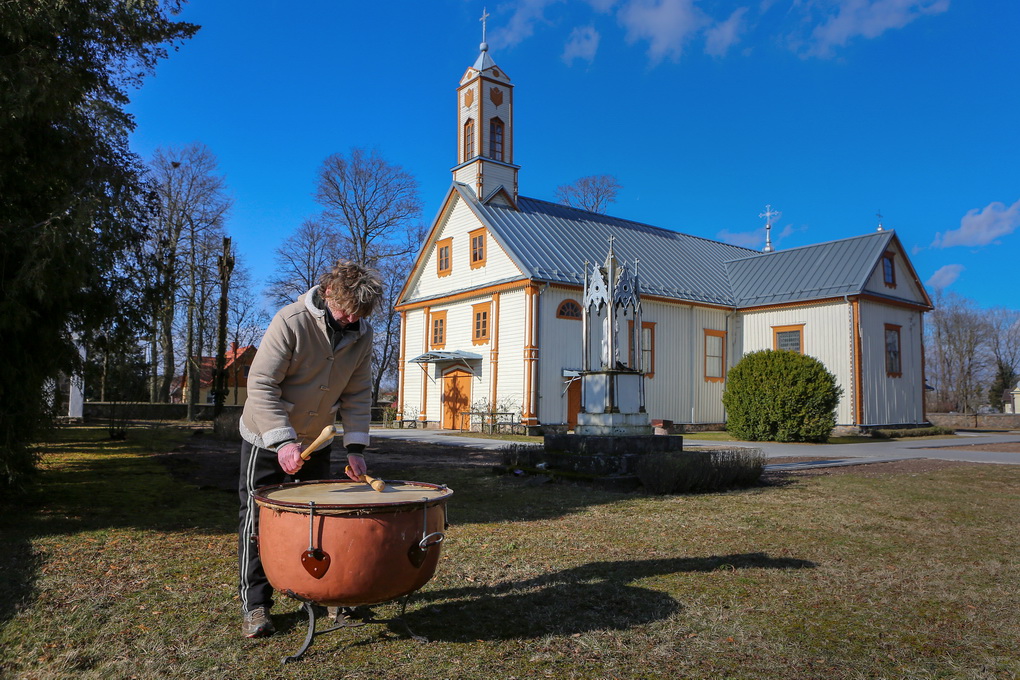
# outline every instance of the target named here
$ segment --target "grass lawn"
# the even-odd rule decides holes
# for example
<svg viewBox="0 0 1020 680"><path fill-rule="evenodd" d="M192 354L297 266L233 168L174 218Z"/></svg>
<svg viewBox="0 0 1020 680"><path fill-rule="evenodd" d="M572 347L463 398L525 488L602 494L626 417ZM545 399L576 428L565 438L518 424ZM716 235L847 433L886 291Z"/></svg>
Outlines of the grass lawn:
<svg viewBox="0 0 1020 680"><path fill-rule="evenodd" d="M266 641L242 640L235 582L236 510L234 494L177 483L150 453L171 446L185 435L173 430L129 430L127 442L104 441L104 429L61 428L44 444L40 482L29 494L7 500L0 517L0 678L302 678L401 679L640 678L915 679L1020 677L1020 466L964 465L913 475L818 474L785 477L747 491L674 497L622 494L493 474L483 467L409 467L402 478L446 483L456 491L448 507L451 522L438 572L410 604L406 620L431 642L420 644L377 624L319 636L303 660L281 669L280 658L299 649L306 629L295 602L283 599L274 611L279 633Z"/></svg>

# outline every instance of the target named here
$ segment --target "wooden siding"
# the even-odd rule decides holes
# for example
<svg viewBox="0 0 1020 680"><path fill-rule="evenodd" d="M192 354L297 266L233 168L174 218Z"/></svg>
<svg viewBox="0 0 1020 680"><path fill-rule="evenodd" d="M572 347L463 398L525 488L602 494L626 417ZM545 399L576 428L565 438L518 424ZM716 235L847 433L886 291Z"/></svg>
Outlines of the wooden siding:
<svg viewBox="0 0 1020 680"><path fill-rule="evenodd" d="M883 296L890 296L900 298L921 304L926 304L925 297L911 271L908 264L908 260L902 251L895 245L895 239L887 251L893 254L893 261L895 272L895 287L890 287L885 284L882 259L880 258L865 287L865 292L872 293Z"/></svg>
<svg viewBox="0 0 1020 680"><path fill-rule="evenodd" d="M521 276L520 270L501 247L491 233L486 234L486 265L472 270L470 266L470 232L479 228L480 224L472 211L459 197L455 197L453 205L446 218L440 223L423 264L416 273L417 278L406 297L410 299L443 295L449 291L480 287L492 282ZM449 275L442 277L437 276L437 249L434 242L452 237L451 271Z"/></svg>
<svg viewBox="0 0 1020 680"><path fill-rule="evenodd" d="M582 291L559 288L546 288L538 298L540 307L539 324L539 389L540 395L538 413L539 419L543 424L567 422L567 397L564 393L565 384L563 376L563 369L579 370L581 366L582 321L569 319L557 318L556 311L564 300L571 299L583 304Z"/></svg>
<svg viewBox="0 0 1020 680"><path fill-rule="evenodd" d="M919 312L862 300L860 304L861 328L864 425L916 424L924 422L923 403L923 386L922 333L921 316ZM891 377L886 373L885 352L885 324L900 326L901 373L899 377Z"/></svg>
<svg viewBox="0 0 1020 680"><path fill-rule="evenodd" d="M802 342L805 354L820 360L836 378L837 384L843 388L843 394L837 410L837 424L854 424L854 379L851 358L852 335L849 304L840 302L827 304L742 313L742 348L735 360L748 353L765 349L773 349L773 326L804 325Z"/></svg>

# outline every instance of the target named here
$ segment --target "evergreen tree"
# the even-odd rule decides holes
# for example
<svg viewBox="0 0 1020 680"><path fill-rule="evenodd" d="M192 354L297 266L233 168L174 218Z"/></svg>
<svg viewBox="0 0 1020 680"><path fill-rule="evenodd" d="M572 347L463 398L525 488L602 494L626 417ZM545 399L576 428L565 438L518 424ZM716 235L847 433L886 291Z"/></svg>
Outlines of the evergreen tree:
<svg viewBox="0 0 1020 680"><path fill-rule="evenodd" d="M170 48L193 35L199 27L170 18L180 9L180 0L33 0L29 2L0 2L0 183L0 388L0 487L18 483L35 467L28 444L45 422L48 383L60 373L78 372L80 359L71 339L75 333L87 341L98 334L112 316L130 314L117 306L130 279L123 275L125 254L142 238L150 199L141 178L142 162L127 146L133 120L125 110L128 89L138 85Z"/></svg>

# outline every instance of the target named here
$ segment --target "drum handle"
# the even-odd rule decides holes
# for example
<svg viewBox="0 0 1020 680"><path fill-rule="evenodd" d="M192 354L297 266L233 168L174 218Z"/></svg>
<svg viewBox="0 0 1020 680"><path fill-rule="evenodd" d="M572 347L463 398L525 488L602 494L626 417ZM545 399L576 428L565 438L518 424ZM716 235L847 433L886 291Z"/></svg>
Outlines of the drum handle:
<svg viewBox="0 0 1020 680"><path fill-rule="evenodd" d="M422 537L418 544L419 548L424 550L431 546L441 543L445 538L445 534L441 532L428 533L427 517L428 509L428 498L423 496L423 524Z"/></svg>

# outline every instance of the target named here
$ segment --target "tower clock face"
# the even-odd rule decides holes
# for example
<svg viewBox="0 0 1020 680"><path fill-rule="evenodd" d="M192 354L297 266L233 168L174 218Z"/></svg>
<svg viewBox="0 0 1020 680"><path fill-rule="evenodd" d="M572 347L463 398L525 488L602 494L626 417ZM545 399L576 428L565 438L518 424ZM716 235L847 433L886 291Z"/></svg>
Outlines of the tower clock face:
<svg viewBox="0 0 1020 680"><path fill-rule="evenodd" d="M474 101L474 90L469 90L465 93L464 98L464 106L470 108Z"/></svg>

